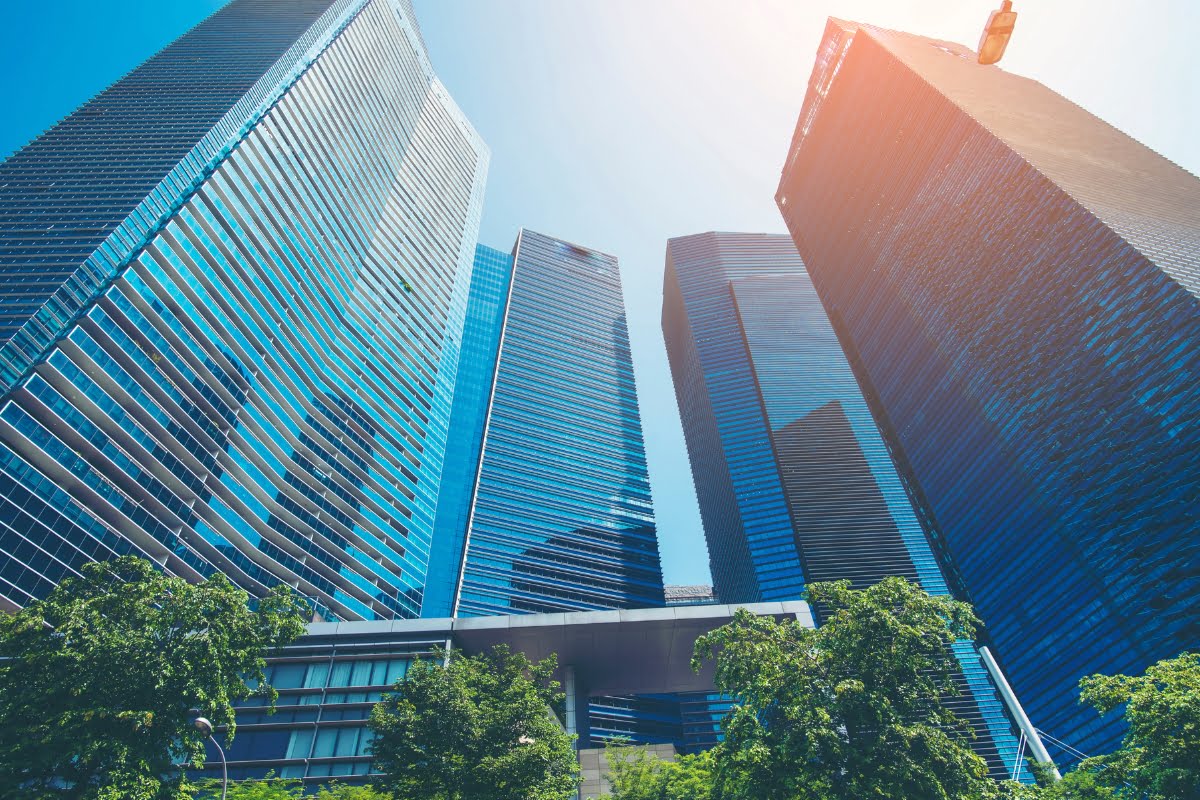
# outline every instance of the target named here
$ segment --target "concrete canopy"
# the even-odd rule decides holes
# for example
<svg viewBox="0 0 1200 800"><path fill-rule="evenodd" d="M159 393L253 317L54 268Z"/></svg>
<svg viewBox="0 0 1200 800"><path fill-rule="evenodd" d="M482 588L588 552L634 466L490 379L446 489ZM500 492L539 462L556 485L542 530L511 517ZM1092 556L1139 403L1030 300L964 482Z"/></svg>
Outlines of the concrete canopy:
<svg viewBox="0 0 1200 800"><path fill-rule="evenodd" d="M452 642L452 646L472 655L503 643L537 661L557 653L560 669L572 668L576 680L592 694L638 694L713 690L711 662L696 674L690 665L694 642L701 635L729 622L739 607L757 615L795 619L812 628L811 610L801 601L733 605L701 605L643 609L447 619L427 619L375 622L314 623L300 645L332 640L341 648L357 643L420 639L432 642Z"/></svg>

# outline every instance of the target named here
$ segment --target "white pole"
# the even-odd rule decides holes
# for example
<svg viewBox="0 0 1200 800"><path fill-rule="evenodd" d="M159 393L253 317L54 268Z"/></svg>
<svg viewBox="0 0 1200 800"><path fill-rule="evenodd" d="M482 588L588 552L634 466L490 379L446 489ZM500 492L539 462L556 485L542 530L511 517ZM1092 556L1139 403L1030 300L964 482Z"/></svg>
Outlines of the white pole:
<svg viewBox="0 0 1200 800"><path fill-rule="evenodd" d="M1037 731L1031 723L995 660L987 647L982 645L978 650L980 656L1010 712L1028 743L1033 756L1037 761L1051 765L1055 779L1061 779L1061 775L1045 748Z"/></svg>

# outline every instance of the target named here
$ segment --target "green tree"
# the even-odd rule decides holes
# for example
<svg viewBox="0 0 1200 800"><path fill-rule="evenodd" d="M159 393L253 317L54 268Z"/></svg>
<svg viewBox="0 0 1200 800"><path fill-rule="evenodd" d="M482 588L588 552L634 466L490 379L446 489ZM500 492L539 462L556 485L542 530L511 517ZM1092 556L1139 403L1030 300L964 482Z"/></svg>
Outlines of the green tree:
<svg viewBox="0 0 1200 800"><path fill-rule="evenodd" d="M372 786L354 786L338 783L334 783L319 789L315 796L315 800L391 800L389 795Z"/></svg>
<svg viewBox="0 0 1200 800"><path fill-rule="evenodd" d="M1089 769L1071 771L1064 775L1061 781L1055 782L1039 779L1039 783L1044 787L1036 794L1037 800L1117 800L1118 796L1112 789L1096 781L1094 772Z"/></svg>
<svg viewBox="0 0 1200 800"><path fill-rule="evenodd" d="M376 736L372 745L376 768L385 773L379 784L398 800L567 800L578 785L578 766L571 735L565 733L550 711L564 700L552 675L557 663L554 656L536 664L500 645L486 654L468 657L456 652L444 666L441 659L414 661L405 678L375 707L369 723Z"/></svg>
<svg viewBox="0 0 1200 800"><path fill-rule="evenodd" d="M643 747L612 747L605 754L610 768L609 779L611 786L610 800L711 800L712 794L714 760L711 752L680 756L674 761L664 761L648 754Z"/></svg>
<svg viewBox="0 0 1200 800"><path fill-rule="evenodd" d="M716 658L716 686L739 700L724 725L725 738L715 752L714 798L722 800L858 800L862 798L921 798L925 800L972 800L1029 794L1016 785L999 784L986 777L986 765L970 748L971 729L944 706L943 698L957 692L951 676L958 667L950 648L955 641L971 638L978 622L969 606L946 597L933 597L901 578L893 577L862 591L851 590L847 581L809 585L806 598L822 609L825 621L815 631L789 619L781 622L740 610L732 622L697 640L693 665Z"/></svg>
<svg viewBox="0 0 1200 800"><path fill-rule="evenodd" d="M299 800L304 797L310 800L389 800L388 796L371 786L355 786L339 783L335 783L320 787L315 795L306 795L302 781L269 777L262 779L231 782L228 789L227 800ZM209 800L220 797L220 782L210 780L204 782L195 797Z"/></svg>
<svg viewBox="0 0 1200 800"><path fill-rule="evenodd" d="M303 782L298 780L282 779L270 775L266 778L257 780L233 781L228 784L227 800L298 800L304 796ZM213 800L221 796L221 780L205 780L197 788L195 797L204 800Z"/></svg>
<svg viewBox="0 0 1200 800"><path fill-rule="evenodd" d="M1049 792L1050 797L1074 800L1106 800L1110 798L1145 800L1194 800L1200 797L1200 654L1185 654L1153 665L1141 676L1090 676L1081 681L1081 702L1090 704L1103 715L1123 708L1128 729L1121 748L1114 753L1086 759Z"/></svg>
<svg viewBox="0 0 1200 800"><path fill-rule="evenodd" d="M192 727L189 709L196 708L217 725L234 725L233 704L255 693L275 699L275 691L261 683L266 653L303 633L306 609L289 589L274 590L251 611L247 594L219 575L197 585L163 575L145 560L129 557L83 566L80 577L65 579L49 596L12 615L0 615L0 797L95 800L162 800L187 796L179 763L199 763L206 745Z"/></svg>

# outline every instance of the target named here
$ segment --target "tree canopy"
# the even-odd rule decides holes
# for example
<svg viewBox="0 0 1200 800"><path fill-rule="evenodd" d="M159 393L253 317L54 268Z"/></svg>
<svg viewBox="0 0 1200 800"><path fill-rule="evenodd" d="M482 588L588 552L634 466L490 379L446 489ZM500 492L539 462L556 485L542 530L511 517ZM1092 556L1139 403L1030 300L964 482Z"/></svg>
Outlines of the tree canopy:
<svg viewBox="0 0 1200 800"><path fill-rule="evenodd" d="M389 800L389 797L372 786L357 786L340 783L333 783L319 788L315 794L305 794L303 782L269 776L263 779L230 782L226 800L300 800L304 798L311 800ZM205 800L212 800L220 797L220 781L204 781L196 797Z"/></svg>
<svg viewBox="0 0 1200 800"><path fill-rule="evenodd" d="M1086 759L1048 792L1049 797L1076 800L1192 800L1200 797L1200 654L1191 653L1155 663L1140 676L1114 676L1094 675L1081 680L1081 702L1091 705L1102 714L1113 713L1122 708L1128 728L1121 748L1114 753Z"/></svg>
<svg viewBox="0 0 1200 800"><path fill-rule="evenodd" d="M610 771L611 792L607 797L613 800L711 800L714 764L713 754L709 752L680 756L674 761L664 761L649 755L643 747L613 747L605 752Z"/></svg>
<svg viewBox="0 0 1200 800"><path fill-rule="evenodd" d="M697 640L693 665L716 658L716 686L739 700L724 726L724 739L715 752L714 798L725 800L853 800L870 797L934 800L976 800L1020 791L1016 786L1003 786L987 778L985 762L970 749L971 729L944 706L943 699L957 692L952 676L958 667L950 645L972 637L978 622L969 606L947 597L931 596L902 578L892 577L862 591L853 591L847 581L809 585L806 598L821 608L825 621L815 631L791 620L778 621L741 610L730 623Z"/></svg>
<svg viewBox="0 0 1200 800"><path fill-rule="evenodd" d="M216 725L235 726L233 704L256 693L275 698L269 686L261 685L267 652L301 635L308 609L288 588L274 590L250 609L248 596L219 574L198 585L165 576L141 558L127 557L83 566L80 577L67 578L46 597L11 615L0 614L0 797L75 798L86 800L164 800L188 796L179 764L202 762L205 744L191 724L190 709L198 709Z"/></svg>
<svg viewBox="0 0 1200 800"><path fill-rule="evenodd" d="M578 784L578 766L572 740L551 713L564 698L552 676L557 664L554 657L535 663L501 645L484 654L468 657L456 651L445 662L440 658L414 661L404 678L374 709L369 724L376 737L372 745L376 768L384 774L378 785L399 800L568 800Z"/></svg>

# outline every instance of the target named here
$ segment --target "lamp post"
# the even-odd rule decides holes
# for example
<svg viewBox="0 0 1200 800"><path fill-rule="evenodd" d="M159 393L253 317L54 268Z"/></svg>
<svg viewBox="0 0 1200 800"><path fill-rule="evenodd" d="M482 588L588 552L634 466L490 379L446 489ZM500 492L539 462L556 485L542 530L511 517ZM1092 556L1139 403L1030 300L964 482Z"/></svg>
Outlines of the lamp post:
<svg viewBox="0 0 1200 800"><path fill-rule="evenodd" d="M214 728L211 722L202 716L196 716L193 720L193 725L207 741L211 741L214 746L217 750L220 756L222 765L222 789L221 800L226 800L228 781L227 764L224 753L222 749L215 739L214 735Z"/></svg>
<svg viewBox="0 0 1200 800"><path fill-rule="evenodd" d="M991 13L981 37L978 48L978 64L989 65L997 63L1003 56L1014 29L1017 13L1011 10L1012 4L1011 0L1003 0L1001 8Z"/></svg>

